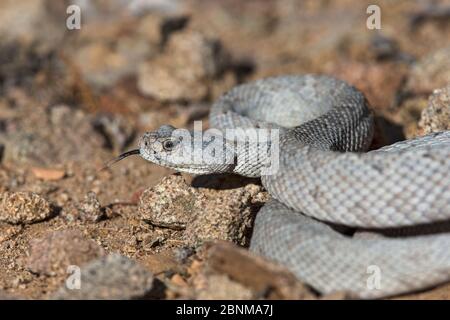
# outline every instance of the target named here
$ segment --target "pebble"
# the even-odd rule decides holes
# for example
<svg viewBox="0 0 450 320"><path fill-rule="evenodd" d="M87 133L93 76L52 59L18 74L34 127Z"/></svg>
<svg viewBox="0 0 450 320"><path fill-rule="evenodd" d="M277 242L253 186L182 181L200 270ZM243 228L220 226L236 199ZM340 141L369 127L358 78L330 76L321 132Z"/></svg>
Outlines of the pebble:
<svg viewBox="0 0 450 320"><path fill-rule="evenodd" d="M213 78L220 74L222 70L226 67L228 59L228 54L218 40L209 38L197 31L190 30L183 32L173 34L169 39L163 53L155 58L142 64L138 71L138 89L144 95L153 97L161 101L199 101L203 99L207 96L210 89L210 83Z"/></svg>
<svg viewBox="0 0 450 320"><path fill-rule="evenodd" d="M159 227L180 230L185 229L187 224L191 222L194 216L193 209L201 207L202 196L196 197L196 193L194 189L190 187L186 184L181 176L177 175L173 176L164 177L161 182L154 187L145 190L142 194L139 200L138 211L142 220Z"/></svg>
<svg viewBox="0 0 450 320"><path fill-rule="evenodd" d="M156 227L181 231L181 239L186 247L194 247L206 241L217 239L226 240L243 245L248 244L251 229L256 212L268 197L261 186L254 183L242 184L233 188L222 190L203 188L196 188L188 185L182 175L175 174L163 178L161 182L155 186L144 191L140 198L138 206L138 212L141 219ZM215 183L224 185L225 181L219 179ZM211 185L215 179L210 177L207 181ZM226 182L231 184L234 178L227 178ZM241 177L234 177L240 181Z"/></svg>
<svg viewBox="0 0 450 320"><path fill-rule="evenodd" d="M62 179L65 175L65 171L63 170L56 169L52 169L37 167L32 167L31 170L35 177L39 179L50 181L54 181Z"/></svg>
<svg viewBox="0 0 450 320"><path fill-rule="evenodd" d="M428 134L428 133L441 131L450 130L450 85L440 89L436 89L430 97L429 96L428 107L422 111L421 118L419 124L419 128L423 130L423 134Z"/></svg>
<svg viewBox="0 0 450 320"><path fill-rule="evenodd" d="M85 196L83 201L78 205L79 213L79 217L81 221L97 222L104 216L104 212L95 192L89 191Z"/></svg>
<svg viewBox="0 0 450 320"><path fill-rule="evenodd" d="M13 224L29 224L41 221L50 217L53 212L50 203L45 199L35 193L29 192L5 192L0 195L0 221L2 221Z"/></svg>
<svg viewBox="0 0 450 320"><path fill-rule="evenodd" d="M285 267L277 264L237 246L227 242L217 241L207 245L207 259L203 270L198 273L199 279L206 278L208 286L218 286L210 281L213 281L210 276L225 276L245 288L252 293L251 299L265 298L270 299L314 299L316 296ZM207 295L202 298L215 297L214 291L209 291ZM237 294L231 290L226 294L230 297ZM194 280L198 276L194 275ZM217 292L221 289L218 287Z"/></svg>

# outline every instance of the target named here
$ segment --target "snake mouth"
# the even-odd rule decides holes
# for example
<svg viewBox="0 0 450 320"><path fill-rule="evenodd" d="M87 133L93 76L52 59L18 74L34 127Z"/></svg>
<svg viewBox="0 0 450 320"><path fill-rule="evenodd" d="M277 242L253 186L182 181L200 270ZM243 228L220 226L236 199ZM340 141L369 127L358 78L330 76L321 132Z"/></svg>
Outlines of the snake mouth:
<svg viewBox="0 0 450 320"><path fill-rule="evenodd" d="M140 150L138 149L135 149L131 150L121 154L117 157L107 162L101 170L101 171L106 169L113 165L114 164L130 156L134 155L138 155L140 154Z"/></svg>

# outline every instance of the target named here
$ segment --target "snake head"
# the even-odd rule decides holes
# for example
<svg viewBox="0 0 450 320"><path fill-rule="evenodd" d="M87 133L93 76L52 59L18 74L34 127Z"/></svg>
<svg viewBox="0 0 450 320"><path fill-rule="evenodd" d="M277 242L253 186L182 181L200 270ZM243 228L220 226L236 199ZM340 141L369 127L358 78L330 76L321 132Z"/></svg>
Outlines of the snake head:
<svg viewBox="0 0 450 320"><path fill-rule="evenodd" d="M234 152L226 142L220 131L212 129L202 132L196 132L185 129L178 129L169 125L165 125L154 131L145 133L141 138L139 144L140 155L146 160L159 165L179 171L195 174L206 174L227 172L231 172L235 164Z"/></svg>

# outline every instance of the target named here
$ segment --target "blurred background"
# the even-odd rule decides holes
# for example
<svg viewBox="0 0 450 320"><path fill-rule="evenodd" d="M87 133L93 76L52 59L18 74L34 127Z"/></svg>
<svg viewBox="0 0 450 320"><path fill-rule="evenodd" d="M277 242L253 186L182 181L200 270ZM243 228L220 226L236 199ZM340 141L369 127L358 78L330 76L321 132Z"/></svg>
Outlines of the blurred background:
<svg viewBox="0 0 450 320"><path fill-rule="evenodd" d="M237 84L264 77L283 74L326 73L348 81L365 94L375 113L377 130L372 149L430 131L427 115L423 116L433 90L443 88L450 83L450 1L400 0L341 1L321 0L95 0L62 1L40 0L1 0L0 6L0 192L33 192L42 196L58 209L58 218L24 227L0 218L0 288L30 297L45 297L62 282L36 276L25 263L17 263L27 253L29 240L69 225L77 227L108 249L139 258L162 249L153 243L147 251L143 249L140 224L133 224L133 208L123 207L105 212L104 208L113 202L135 203L144 189L155 184L171 171L151 165L138 157L127 159L106 172L97 171L105 162L121 152L135 147L139 136L164 124L190 128L193 120L204 119L206 128L209 107L220 95ZM68 30L66 22L70 15L65 11L72 3L81 9L81 29ZM376 4L381 10L381 28L372 30L367 28L368 6ZM89 216L89 210L79 208L93 203L103 208L103 218ZM159 237L151 234L152 241Z"/></svg>

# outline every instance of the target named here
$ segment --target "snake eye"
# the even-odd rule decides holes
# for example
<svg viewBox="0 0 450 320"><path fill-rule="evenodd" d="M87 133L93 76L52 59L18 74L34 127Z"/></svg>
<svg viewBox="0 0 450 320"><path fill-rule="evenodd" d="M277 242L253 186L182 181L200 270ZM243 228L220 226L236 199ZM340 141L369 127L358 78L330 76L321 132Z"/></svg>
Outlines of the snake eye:
<svg viewBox="0 0 450 320"><path fill-rule="evenodd" d="M163 146L164 150L168 151L172 151L175 145L175 143L171 140L167 140L163 142Z"/></svg>

